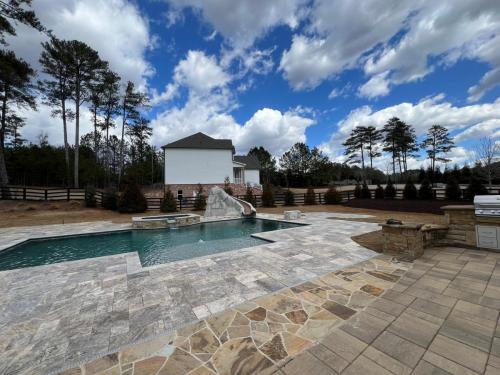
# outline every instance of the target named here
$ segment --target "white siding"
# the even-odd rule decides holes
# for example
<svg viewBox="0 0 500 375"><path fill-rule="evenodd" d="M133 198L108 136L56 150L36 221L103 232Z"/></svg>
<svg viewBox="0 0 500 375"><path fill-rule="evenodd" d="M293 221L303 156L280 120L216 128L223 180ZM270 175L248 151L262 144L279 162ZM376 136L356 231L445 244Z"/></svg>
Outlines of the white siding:
<svg viewBox="0 0 500 375"><path fill-rule="evenodd" d="M251 169L246 169L245 172L245 181L246 183L255 184L260 184L259 170Z"/></svg>
<svg viewBox="0 0 500 375"><path fill-rule="evenodd" d="M233 182L233 171L232 150L204 149L165 149L165 184L193 184L200 183L204 184L215 183L223 183L226 176L229 177L231 182Z"/></svg>

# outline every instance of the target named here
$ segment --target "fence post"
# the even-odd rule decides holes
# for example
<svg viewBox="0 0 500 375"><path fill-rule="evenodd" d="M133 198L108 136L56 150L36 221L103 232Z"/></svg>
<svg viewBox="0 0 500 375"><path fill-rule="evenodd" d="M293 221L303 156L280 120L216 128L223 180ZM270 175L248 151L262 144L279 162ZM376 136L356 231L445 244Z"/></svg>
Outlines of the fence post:
<svg viewBox="0 0 500 375"><path fill-rule="evenodd" d="M347 199L349 202L350 198L350 191L347 191Z"/></svg>
<svg viewBox="0 0 500 375"><path fill-rule="evenodd" d="M70 188L67 188L67 201L71 200L70 199L71 192L70 194ZM101 198L102 200L102 195Z"/></svg>
<svg viewBox="0 0 500 375"><path fill-rule="evenodd" d="M182 200L180 199L178 199L179 203L179 211L182 211Z"/></svg>
<svg viewBox="0 0 500 375"><path fill-rule="evenodd" d="M322 204L321 195L321 193L318 193L318 196L319 204Z"/></svg>
<svg viewBox="0 0 500 375"><path fill-rule="evenodd" d="M48 200L48 189L45 189L45 200Z"/></svg>
<svg viewBox="0 0 500 375"><path fill-rule="evenodd" d="M23 187L23 200L26 200L26 187Z"/></svg>

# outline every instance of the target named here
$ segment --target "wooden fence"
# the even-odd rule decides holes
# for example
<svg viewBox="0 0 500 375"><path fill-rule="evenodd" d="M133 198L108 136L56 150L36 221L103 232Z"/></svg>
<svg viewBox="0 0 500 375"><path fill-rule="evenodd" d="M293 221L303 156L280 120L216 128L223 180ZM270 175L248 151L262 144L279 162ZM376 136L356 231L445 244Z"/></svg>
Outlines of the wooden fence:
<svg viewBox="0 0 500 375"><path fill-rule="evenodd" d="M43 188L31 187L5 186L0 188L0 200L7 200L49 201L68 201L72 200L81 201L85 200L86 189L64 188ZM178 209L193 209L196 197L185 197L178 201ZM159 210L163 198L153 197L147 197L148 206L148 210ZM343 190L339 192L342 197L343 203L354 198L354 190ZM295 205L303 205L306 200L306 193L294 193ZM445 199L445 188L433 188L435 199L440 200ZM107 192L100 190L95 190L95 198L98 206L102 205L103 198ZM275 196L275 205L279 206L283 206L285 202L285 197L284 193L277 193ZM316 204L325 204L324 193L315 193L316 200ZM262 207L262 199L261 195L255 195L254 198L257 207ZM496 187L489 189L488 194L500 194L500 187ZM397 189L395 199L403 199L403 189ZM236 195L237 198L244 199L244 195ZM375 190L371 189L372 198L374 198ZM462 188L462 198L465 194L465 188Z"/></svg>

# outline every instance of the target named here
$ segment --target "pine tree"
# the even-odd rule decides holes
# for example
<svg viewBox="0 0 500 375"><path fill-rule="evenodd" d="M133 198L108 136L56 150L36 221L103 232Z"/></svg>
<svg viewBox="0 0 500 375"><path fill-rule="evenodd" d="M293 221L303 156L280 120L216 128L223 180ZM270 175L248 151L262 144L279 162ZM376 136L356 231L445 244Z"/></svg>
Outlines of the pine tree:
<svg viewBox="0 0 500 375"><path fill-rule="evenodd" d="M377 146L379 142L383 137L382 132L378 130L373 126L367 126L364 131L364 138L365 140L367 153L370 159L370 168L373 168L373 159L382 155L380 151L378 150Z"/></svg>
<svg viewBox="0 0 500 375"><path fill-rule="evenodd" d="M341 203L342 199L342 197L338 190L336 189L334 185L330 185L330 186L326 192L325 191L324 198L325 204L336 204Z"/></svg>
<svg viewBox="0 0 500 375"><path fill-rule="evenodd" d="M396 195L396 190L391 180L392 179L389 179L386 186L384 190L384 194L385 198L394 199Z"/></svg>
<svg viewBox="0 0 500 375"><path fill-rule="evenodd" d="M118 180L120 180L123 173L124 163L125 134L126 128L139 119L141 110L148 107L149 103L148 97L144 93L135 90L134 82L128 81L125 90L124 94L121 100L120 108L119 109L122 120L120 148L120 163Z"/></svg>
<svg viewBox="0 0 500 375"><path fill-rule="evenodd" d="M366 199L371 199L371 193L369 188L366 182L367 181L363 182L361 190L361 198Z"/></svg>
<svg viewBox="0 0 500 375"><path fill-rule="evenodd" d="M459 200L461 197L461 190L459 184L457 180L453 178L450 178L447 182L445 189L445 193L446 199L451 200Z"/></svg>
<svg viewBox="0 0 500 375"><path fill-rule="evenodd" d="M355 186L354 193L354 197L358 199L362 197L362 190L358 180Z"/></svg>
<svg viewBox="0 0 500 375"><path fill-rule="evenodd" d="M38 86L43 98L43 103L51 107L52 111L51 116L62 118L63 130L63 138L65 153L66 171L67 181L69 184L70 178L70 164L67 122L74 119L74 113L71 109L67 107L67 102L71 96L71 90L69 80L69 57L67 53L69 46L69 42L52 37L49 42L42 42L42 52L39 61L47 78L38 82Z"/></svg>
<svg viewBox="0 0 500 375"><path fill-rule="evenodd" d="M432 188L430 181L426 178L422 181L418 194L420 199L426 200L430 200L434 198L434 196Z"/></svg>
<svg viewBox="0 0 500 375"><path fill-rule="evenodd" d="M163 212L176 212L177 210L177 202L172 192L168 186L166 191L165 191L163 199L160 206L160 211Z"/></svg>
<svg viewBox="0 0 500 375"><path fill-rule="evenodd" d="M287 189L284 194L284 205L287 206L294 206L295 204L295 196L293 192L289 189Z"/></svg>
<svg viewBox="0 0 500 375"><path fill-rule="evenodd" d="M313 188L311 187L309 187L306 192L305 197L304 204L307 205L315 205L316 203L316 194Z"/></svg>
<svg viewBox="0 0 500 375"><path fill-rule="evenodd" d="M262 205L265 207L275 207L274 194L271 184L265 184L263 188L262 197L261 196L262 201Z"/></svg>
<svg viewBox="0 0 500 375"><path fill-rule="evenodd" d="M416 188L412 181L409 179L408 179L404 187L403 194L403 198L406 199L412 200L417 198L418 193Z"/></svg>
<svg viewBox="0 0 500 375"><path fill-rule="evenodd" d="M433 125L428 131L426 137L423 141L421 145L422 149L426 151L428 157L431 163L430 170L431 168L431 177L433 183L434 174L436 166L436 162L443 162L445 163L450 161L449 159L445 158L445 154L451 151L454 146L454 143L449 134L448 130L444 127L440 125Z"/></svg>
<svg viewBox="0 0 500 375"><path fill-rule="evenodd" d="M252 206L256 207L256 198L253 192L253 190L250 184L247 184L246 187L246 191L245 195L244 200L249 203L253 205Z"/></svg>
<svg viewBox="0 0 500 375"><path fill-rule="evenodd" d="M98 53L88 45L82 42L73 39L66 44L66 50L67 60L65 60L67 67L71 97L75 106L75 133L74 156L74 187L79 188L79 153L80 131L80 109L83 104L89 100L90 88L90 84L95 78L99 71L106 68L107 64L100 59Z"/></svg>
<svg viewBox="0 0 500 375"><path fill-rule="evenodd" d="M32 88L31 80L35 73L28 63L18 57L11 51L0 50L0 141L0 186L8 184L8 176L5 161L5 140L8 129L9 116L12 114L15 108L27 108L36 109L35 97Z"/></svg>
<svg viewBox="0 0 500 375"><path fill-rule="evenodd" d="M384 197L384 188L379 184L376 189L375 192L375 199L383 199Z"/></svg>
<svg viewBox="0 0 500 375"><path fill-rule="evenodd" d="M356 164L361 163L361 167L364 175L365 167L364 154L364 150L366 142L366 127L358 126L352 130L349 137L342 145L346 148L344 153L348 158L348 163L352 164Z"/></svg>
<svg viewBox="0 0 500 375"><path fill-rule="evenodd" d="M204 193L203 186L200 184L198 184L197 194L194 203L194 210L201 211L201 210L205 210L206 206L206 197Z"/></svg>
<svg viewBox="0 0 500 375"><path fill-rule="evenodd" d="M227 194L232 196L234 194L233 191L233 190L230 184L230 180L228 176L226 176L224 182L224 187L223 189Z"/></svg>

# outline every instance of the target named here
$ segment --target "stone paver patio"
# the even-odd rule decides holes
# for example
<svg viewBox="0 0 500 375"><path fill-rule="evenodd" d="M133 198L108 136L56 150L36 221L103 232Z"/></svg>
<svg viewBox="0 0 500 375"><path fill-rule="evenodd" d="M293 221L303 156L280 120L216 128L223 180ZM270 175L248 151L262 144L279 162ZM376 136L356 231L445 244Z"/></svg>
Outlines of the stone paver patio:
<svg viewBox="0 0 500 375"><path fill-rule="evenodd" d="M394 287L348 321L332 331L315 346L303 352L277 370L277 374L295 375L311 373L318 374L411 374L415 375L478 374L500 374L500 253L454 248L434 248L426 251L424 257L416 261L412 269L405 274Z"/></svg>
<svg viewBox="0 0 500 375"><path fill-rule="evenodd" d="M310 225L261 234L263 238L276 242L249 248L145 268L141 266L137 252L0 272L0 328L3 336L0 342L0 374L26 374L49 373L116 351L125 346L162 334L174 332L178 328L247 301L290 287L371 258L377 254L356 244L349 238L353 235L368 232L377 229L376 224L330 220L325 220L326 214L307 214L305 221ZM0 234L0 248L29 238L67 234L129 229L126 224L96 223L1 229Z"/></svg>
<svg viewBox="0 0 500 375"><path fill-rule="evenodd" d="M178 330L175 334L161 336L129 347L67 371L61 374L117 374L126 375L153 374L161 375L194 374L269 374L284 375L325 374L374 375L482 374L491 375L500 373L500 254L448 247L427 250L425 256L411 265L383 255L347 268L235 307Z"/></svg>

